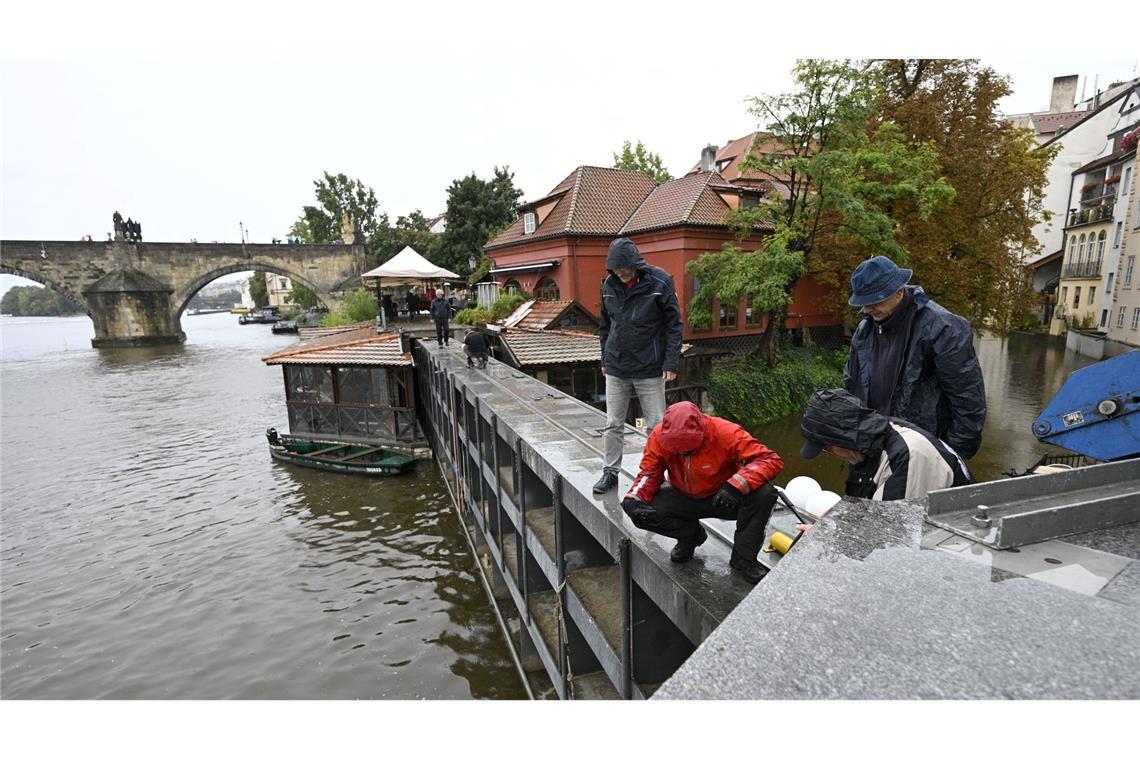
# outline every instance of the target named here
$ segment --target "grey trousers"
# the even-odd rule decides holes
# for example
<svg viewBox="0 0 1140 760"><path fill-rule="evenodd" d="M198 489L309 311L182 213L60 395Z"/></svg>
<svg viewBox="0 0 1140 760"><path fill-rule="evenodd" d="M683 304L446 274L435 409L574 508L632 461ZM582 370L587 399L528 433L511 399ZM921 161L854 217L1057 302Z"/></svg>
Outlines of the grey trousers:
<svg viewBox="0 0 1140 760"><path fill-rule="evenodd" d="M620 468L622 459L624 426L630 400L635 391L638 396L647 426L646 432L661 423L665 409L665 382L662 376L637 379L617 378L607 373L605 377L606 383L606 399L607 421L604 436L604 470L615 472Z"/></svg>

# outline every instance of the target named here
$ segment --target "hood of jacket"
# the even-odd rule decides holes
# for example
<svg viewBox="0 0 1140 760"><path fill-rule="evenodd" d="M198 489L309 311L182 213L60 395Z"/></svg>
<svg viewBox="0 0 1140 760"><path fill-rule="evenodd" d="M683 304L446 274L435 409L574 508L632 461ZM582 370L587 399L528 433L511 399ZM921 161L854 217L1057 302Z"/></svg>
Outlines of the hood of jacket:
<svg viewBox="0 0 1140 760"><path fill-rule="evenodd" d="M683 401L672 405L665 412L661 425L660 439L662 447L667 451L675 453L684 453L692 451L700 447L705 437L705 416L693 402Z"/></svg>
<svg viewBox="0 0 1140 760"><path fill-rule="evenodd" d="M821 444L832 444L871 456L881 449L888 424L888 418L864 406L858 398L843 389L827 389L814 393L807 406L801 424L801 433L805 439Z"/></svg>
<svg viewBox="0 0 1140 760"><path fill-rule="evenodd" d="M634 243L629 238L618 238L611 243L609 247L605 265L607 270L611 273L618 268L633 268L639 270L649 269L649 266Z"/></svg>

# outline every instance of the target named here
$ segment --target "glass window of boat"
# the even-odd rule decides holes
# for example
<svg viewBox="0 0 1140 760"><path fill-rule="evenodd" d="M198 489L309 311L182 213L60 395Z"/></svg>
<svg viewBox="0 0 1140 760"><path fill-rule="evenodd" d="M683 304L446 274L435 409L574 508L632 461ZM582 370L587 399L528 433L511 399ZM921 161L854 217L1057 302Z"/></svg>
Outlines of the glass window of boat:
<svg viewBox="0 0 1140 760"><path fill-rule="evenodd" d="M316 403L333 403L333 391L331 370L328 366L308 365L292 365L287 367L287 373L289 389L289 400Z"/></svg>

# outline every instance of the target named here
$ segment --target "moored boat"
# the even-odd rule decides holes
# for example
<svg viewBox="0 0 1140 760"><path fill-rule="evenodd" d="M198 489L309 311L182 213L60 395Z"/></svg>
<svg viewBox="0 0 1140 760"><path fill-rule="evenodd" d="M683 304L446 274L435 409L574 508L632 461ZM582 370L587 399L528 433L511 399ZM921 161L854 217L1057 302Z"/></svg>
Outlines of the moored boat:
<svg viewBox="0 0 1140 760"><path fill-rule="evenodd" d="M272 427L266 431L271 455L278 460L312 468L338 472L377 476L399 475L415 467L416 460L414 456L383 447L357 443L331 442L288 435L282 436Z"/></svg>

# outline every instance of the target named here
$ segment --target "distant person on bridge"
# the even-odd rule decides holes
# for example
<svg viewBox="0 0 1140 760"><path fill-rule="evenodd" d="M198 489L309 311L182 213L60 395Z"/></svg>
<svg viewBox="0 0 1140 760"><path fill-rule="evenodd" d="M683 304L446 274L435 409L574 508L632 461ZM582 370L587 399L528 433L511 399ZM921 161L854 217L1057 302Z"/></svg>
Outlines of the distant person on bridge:
<svg viewBox="0 0 1140 760"><path fill-rule="evenodd" d="M693 558L695 549L707 540L707 532L699 521L702 517L737 521L729 566L750 583L756 584L767 572L757 559L777 494L769 483L784 468L780 455L761 444L739 425L723 419L703 414L693 402L684 401L671 405L648 438L642 457L640 471L621 505L637 528L678 539L670 555L672 562L683 563ZM669 485L662 485L667 472Z"/></svg>
<svg viewBox="0 0 1140 760"><path fill-rule="evenodd" d="M430 313L434 321L437 335L437 342L442 346L447 346L450 338L449 321L451 317L451 306L441 289L436 294L430 305Z"/></svg>
<svg viewBox="0 0 1140 760"><path fill-rule="evenodd" d="M849 463L849 475L846 485L846 495L877 500L913 499L925 496L932 490L965 485L975 482L962 459L948 446L928 431L899 418L889 418L863 405L858 398L840 388L817 391L810 399L801 424L801 432L805 440L800 456L810 460L823 451Z"/></svg>
<svg viewBox="0 0 1140 760"><path fill-rule="evenodd" d="M940 438L965 460L973 456L980 447L987 408L983 378L972 341L973 335L970 323L934 302L920 287L907 285L913 271L901 268L883 255L862 262L852 273L850 305L860 307L864 316L852 338L850 355L844 371L844 388L880 414L903 419Z"/></svg>
<svg viewBox="0 0 1140 760"><path fill-rule="evenodd" d="M414 290L409 290L406 296L406 303L408 311L409 319L414 319L418 316L419 306L419 300L417 295Z"/></svg>
<svg viewBox="0 0 1140 760"><path fill-rule="evenodd" d="M474 368L478 363L479 369L486 369L489 357L489 347L486 335L480 329L473 329L468 331L464 338L463 349L467 357L467 367Z"/></svg>
<svg viewBox="0 0 1140 760"><path fill-rule="evenodd" d="M624 428L630 399L636 392L649 431L660 423L665 409L665 383L676 378L683 330L674 282L665 270L647 263L633 242L627 238L618 238L611 243L605 265L610 274L603 283L600 322L602 372L605 377L607 423L604 435L603 473L592 489L595 494L605 493L617 484L617 475L622 459Z"/></svg>

